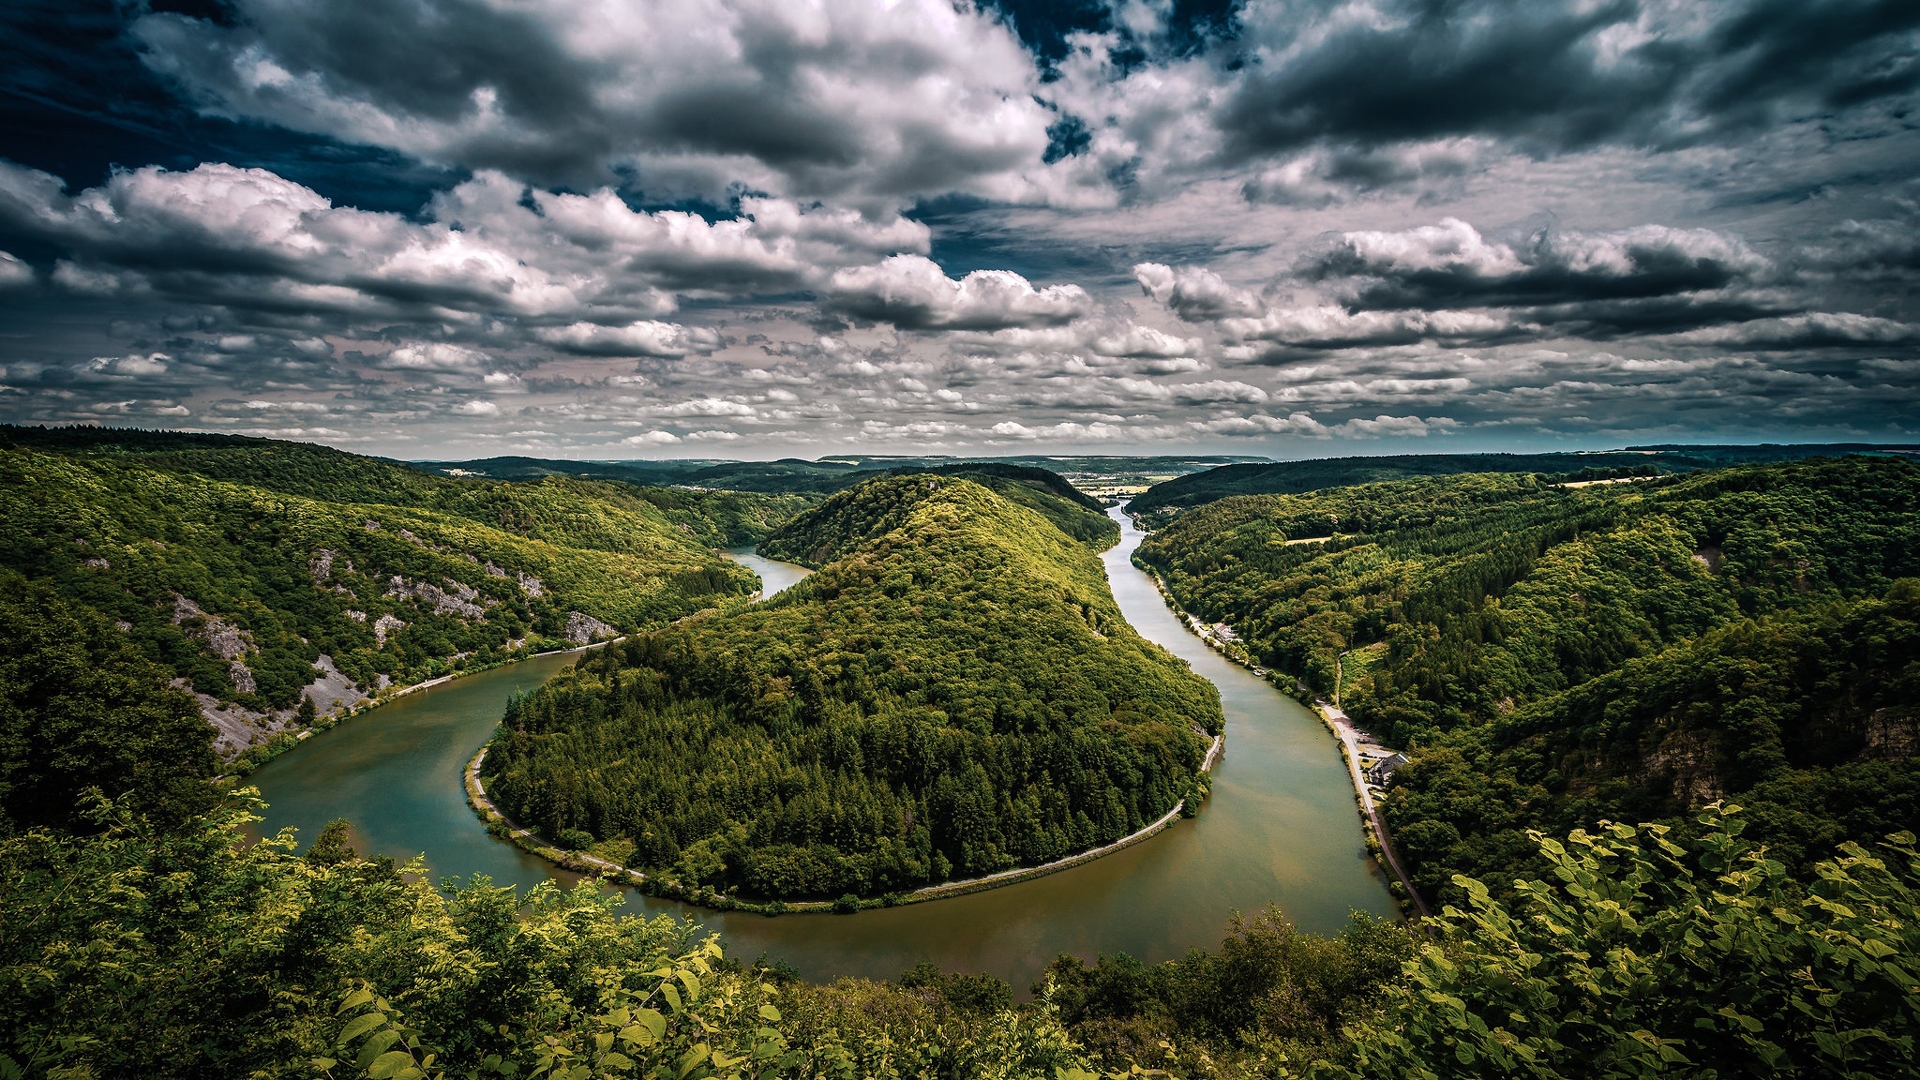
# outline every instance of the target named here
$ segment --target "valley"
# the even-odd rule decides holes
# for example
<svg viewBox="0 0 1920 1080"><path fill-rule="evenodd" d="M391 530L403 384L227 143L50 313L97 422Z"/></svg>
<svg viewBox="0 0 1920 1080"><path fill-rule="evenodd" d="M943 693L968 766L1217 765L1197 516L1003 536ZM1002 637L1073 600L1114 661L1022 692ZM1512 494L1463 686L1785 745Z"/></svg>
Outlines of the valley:
<svg viewBox="0 0 1920 1080"><path fill-rule="evenodd" d="M1919 479L1900 456L1753 460L1626 474L1460 471L1475 459L1411 466L1417 475L1291 493L1231 494L1136 521L1029 463L894 465L832 491L722 493L571 477L461 479L314 448L194 436L37 434L1 447L11 539L0 572L8 660L0 663L0 912L41 911L0 945L0 1009L37 1018L0 1056L112 1072L154 1030L181 1076L273 1071L355 1039L476 1067L543 1045L591 1057L624 1038L708 1064L764 1052L775 1075L822 1075L853 1059L871 1076L1152 1067L1180 1076L1294 1075L1297 1060L1329 1062L1319 1075L1393 1075L1501 1051L1827 1061L1808 1024L1900 1031L1912 918ZM1406 755L1379 803L1392 851L1436 914L1406 924L1366 841L1340 748L1305 703L1323 696ZM656 1035L608 1032L591 984L633 1003L661 976L681 986ZM620 868L621 890L519 849L467 807L461 774L484 746L477 781L533 846L563 863ZM1599 1018L1583 1026L1511 1006L1518 954L1543 992L1581 995ZM1466 1039L1430 994L1470 1003L1489 1034ZM1835 992L1845 939L1880 965ZM1634 959L1597 974L1581 958L1602 946ZM105 982L135 971L147 997L123 1002ZM1735 932L1754 945L1690 959ZM288 1023L247 1003L274 993Z"/></svg>

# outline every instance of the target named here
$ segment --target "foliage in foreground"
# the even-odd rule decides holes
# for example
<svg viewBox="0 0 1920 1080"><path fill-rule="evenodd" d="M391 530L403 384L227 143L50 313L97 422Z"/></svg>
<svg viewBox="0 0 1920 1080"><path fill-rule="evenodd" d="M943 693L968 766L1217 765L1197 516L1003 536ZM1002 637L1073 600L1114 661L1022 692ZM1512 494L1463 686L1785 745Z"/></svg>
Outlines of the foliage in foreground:
<svg viewBox="0 0 1920 1080"><path fill-rule="evenodd" d="M1518 882L1511 905L1494 900L1484 883L1462 877L1469 909L1447 908L1437 935L1387 996L1380 1017L1350 1029L1354 1075L1390 1077L1886 1077L1910 1073L1920 1032L1920 863L1912 832L1896 834L1874 852L1850 841L1802 887L1781 862L1739 840L1740 821L1708 810L1703 838L1691 850L1671 842L1667 828L1603 825L1593 835L1577 829L1565 844L1535 835L1555 879Z"/></svg>
<svg viewBox="0 0 1920 1080"><path fill-rule="evenodd" d="M435 889L418 878L419 867L355 858L338 825L300 857L289 832L248 846L239 832L253 804L237 799L188 830L158 833L123 808L96 807L101 832L82 836L41 830L0 841L0 1040L0 1077L88 1078L393 1077L782 1076L1048 1076L1081 1060L1057 1022L1042 1012L956 1010L934 995L868 984L787 990L724 959L716 942L690 922L620 916L617 899L587 885L565 893L549 882L522 896L479 879Z"/></svg>
<svg viewBox="0 0 1920 1080"><path fill-rule="evenodd" d="M1272 913L1237 922L1221 949L1150 967L1122 957L1056 960L1023 1006L996 980L916 968L894 985L854 979L813 987L764 968L742 968L692 923L620 916L616 901L589 886L562 893L549 882L524 897L479 880L432 889L408 867L355 857L337 823L302 857L287 834L248 846L239 831L253 804L236 799L189 829L159 834L123 808L96 806L99 831L88 836L38 830L0 841L0 1077L90 1078L641 1077L1029 1078L1080 1080L1143 1070L1170 1076L1371 1078L1858 1077L1904 1075L1920 1034L1920 856L1909 833L1871 851L1849 843L1804 884L1740 836L1739 816L1708 812L1697 844L1677 845L1664 828L1608 825L1540 845L1554 872L1516 885L1511 904L1465 878L1466 910L1447 908L1424 941L1401 926L1361 918L1335 939L1299 934Z"/></svg>

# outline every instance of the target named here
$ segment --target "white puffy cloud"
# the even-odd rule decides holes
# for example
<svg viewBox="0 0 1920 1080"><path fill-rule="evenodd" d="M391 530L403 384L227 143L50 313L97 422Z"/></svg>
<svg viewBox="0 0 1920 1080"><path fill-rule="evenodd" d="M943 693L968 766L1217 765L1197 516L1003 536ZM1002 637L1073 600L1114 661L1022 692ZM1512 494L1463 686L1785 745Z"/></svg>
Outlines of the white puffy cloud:
<svg viewBox="0 0 1920 1080"><path fill-rule="evenodd" d="M86 367L90 373L107 376L133 378L164 375L168 370L171 357L163 352L115 357L95 357Z"/></svg>
<svg viewBox="0 0 1920 1080"><path fill-rule="evenodd" d="M1736 347L1767 350L1841 346L1910 345L1920 341L1920 326L1895 320L1847 312L1815 312L1802 315L1754 320L1733 325L1698 329L1671 336L1670 340L1680 344Z"/></svg>
<svg viewBox="0 0 1920 1080"><path fill-rule="evenodd" d="M1009 271L977 270L956 281L950 278L930 259L916 255L896 255L875 266L851 268L834 273L826 300L830 309L861 319L887 322L904 329L996 330L1017 327L1061 326L1087 313L1093 305L1090 297L1079 285L1053 285L1038 290L1025 278Z"/></svg>
<svg viewBox="0 0 1920 1080"><path fill-rule="evenodd" d="M1107 441L1126 435L1125 429L1110 423L1097 421L1090 424L1073 421L1031 426L1013 421L1003 421L995 424L988 430L991 435L1004 439L1023 440L1043 440L1064 442Z"/></svg>
<svg viewBox="0 0 1920 1080"><path fill-rule="evenodd" d="M674 309L677 295L731 296L814 287L836 267L869 261L877 252L926 247L925 227L894 217L871 223L849 212L800 207L770 199L745 200L741 217L713 221L682 211L635 212L608 189L585 195L534 191L497 173L483 172L432 199L424 221L333 205L312 190L265 170L208 163L182 173L151 167L116 173L103 185L69 197L56 177L0 161L0 223L65 246L73 254L56 269L55 282L91 294L158 292L183 300L270 313L319 313L366 318L433 318L466 321L491 313L534 322L641 320Z"/></svg>
<svg viewBox="0 0 1920 1080"><path fill-rule="evenodd" d="M654 446L674 444L681 441L678 435L662 430L654 430L622 438L621 443L628 446Z"/></svg>
<svg viewBox="0 0 1920 1080"><path fill-rule="evenodd" d="M715 397L705 397L667 405L651 407L648 411L649 415L664 417L752 417L758 413L754 407L746 403Z"/></svg>
<svg viewBox="0 0 1920 1080"><path fill-rule="evenodd" d="M1147 295L1164 304L1177 315L1189 321L1207 321L1230 317L1256 316L1264 307L1258 295L1249 290L1231 285L1215 272L1203 267L1184 266L1177 268L1151 262L1136 264L1132 269L1133 275Z"/></svg>
<svg viewBox="0 0 1920 1080"><path fill-rule="evenodd" d="M1334 426L1336 434L1360 438L1395 437L1423 437L1436 432L1443 433L1459 426L1453 419L1445 417L1428 417L1379 415L1371 419L1355 418Z"/></svg>
<svg viewBox="0 0 1920 1080"><path fill-rule="evenodd" d="M1510 319L1480 311L1350 311L1338 305L1318 305L1305 308L1282 308L1269 311L1256 318L1222 319L1220 326L1228 340L1323 348L1407 344L1427 339L1454 340L1477 340L1502 336L1515 329Z"/></svg>
<svg viewBox="0 0 1920 1080"><path fill-rule="evenodd" d="M479 372L491 363L490 358L482 352L456 344L440 342L408 344L395 348L377 361L378 366L395 370L429 372Z"/></svg>
<svg viewBox="0 0 1920 1080"><path fill-rule="evenodd" d="M719 334L710 328L691 327L651 320L644 320L618 326L603 326L585 322L577 322L561 327L540 328L533 332L538 340L567 352L586 356L678 358L697 353L711 353L722 345Z"/></svg>
<svg viewBox="0 0 1920 1080"><path fill-rule="evenodd" d="M22 260L8 252L0 251L0 290L20 288L32 284L36 278L32 268Z"/></svg>
<svg viewBox="0 0 1920 1080"><path fill-rule="evenodd" d="M1397 231L1363 230L1345 233L1307 268L1313 277L1355 279L1352 289L1360 303L1376 307L1572 304L1653 298L1713 290L1760 280L1771 268L1771 262L1738 239L1712 230L1645 225L1612 232L1538 231L1521 244L1491 241L1466 221L1448 216L1438 224Z"/></svg>

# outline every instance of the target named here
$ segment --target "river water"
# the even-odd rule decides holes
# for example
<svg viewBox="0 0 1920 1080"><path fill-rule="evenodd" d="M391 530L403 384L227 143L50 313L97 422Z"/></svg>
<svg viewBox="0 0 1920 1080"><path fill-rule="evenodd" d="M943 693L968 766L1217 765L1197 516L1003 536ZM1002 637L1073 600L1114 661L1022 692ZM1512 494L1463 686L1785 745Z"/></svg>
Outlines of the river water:
<svg viewBox="0 0 1920 1080"><path fill-rule="evenodd" d="M693 916L722 935L730 954L746 961L763 954L790 963L811 980L850 975L889 979L923 959L949 970L989 971L1023 990L1054 955L1125 952L1152 963L1218 944L1232 910L1251 913L1273 903L1308 932L1335 932L1354 908L1385 916L1395 910L1370 856L1336 740L1311 712L1210 650L1171 614L1149 579L1129 562L1141 536L1116 508L1123 540L1103 557L1116 602L1137 631L1183 658L1221 690L1227 725L1224 757L1215 770L1213 793L1197 817L1116 854L1040 879L968 896L849 915L755 915L712 912L629 893L629 910ZM331 818L348 818L359 850L406 859L423 854L435 875L488 874L496 885L530 886L550 876L570 879L549 864L490 838L465 802L460 777L466 761L490 738L509 696L532 688L577 656L549 656L468 677L391 703L316 736L252 774L268 803L263 829L296 826L307 841ZM768 596L802 578L806 570L743 553L732 554L761 575Z"/></svg>

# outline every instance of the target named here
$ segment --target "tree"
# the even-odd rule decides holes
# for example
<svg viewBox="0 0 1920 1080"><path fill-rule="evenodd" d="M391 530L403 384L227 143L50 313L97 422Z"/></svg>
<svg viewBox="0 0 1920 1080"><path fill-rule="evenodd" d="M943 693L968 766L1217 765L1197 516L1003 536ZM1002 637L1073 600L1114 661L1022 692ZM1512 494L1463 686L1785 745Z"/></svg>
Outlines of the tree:
<svg viewBox="0 0 1920 1080"><path fill-rule="evenodd" d="M1671 842L1666 827L1604 824L1593 834L1576 829L1565 844L1534 834L1557 882L1519 881L1513 905L1502 903L1480 881L1460 878L1470 909L1445 908L1436 940L1422 949L1376 1020L1348 1029L1356 1061L1337 1074L1368 1077L1892 1076L1910 1071L1920 1019L1920 859L1912 832L1893 834L1876 854L1851 841L1802 889L1766 851L1743 842L1737 809L1715 805L1702 815L1703 838L1690 849Z"/></svg>

